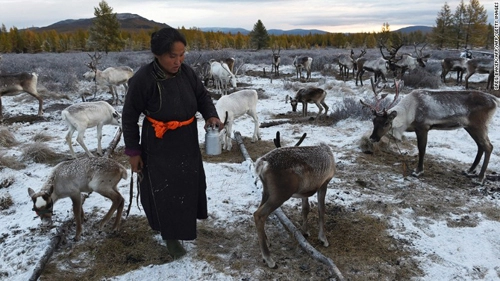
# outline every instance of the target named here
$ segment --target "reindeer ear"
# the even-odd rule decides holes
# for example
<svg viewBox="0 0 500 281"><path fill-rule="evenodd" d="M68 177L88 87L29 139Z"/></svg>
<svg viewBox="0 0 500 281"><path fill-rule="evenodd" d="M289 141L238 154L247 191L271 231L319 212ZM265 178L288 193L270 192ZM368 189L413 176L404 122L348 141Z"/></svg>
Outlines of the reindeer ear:
<svg viewBox="0 0 500 281"><path fill-rule="evenodd" d="M28 188L28 193L31 198L35 192L32 188Z"/></svg>
<svg viewBox="0 0 500 281"><path fill-rule="evenodd" d="M54 190L54 185L52 185L54 184L50 185L48 192L46 192L50 197L53 192Z"/></svg>
<svg viewBox="0 0 500 281"><path fill-rule="evenodd" d="M392 121L397 116L397 112L396 111L392 111L388 116L388 120Z"/></svg>

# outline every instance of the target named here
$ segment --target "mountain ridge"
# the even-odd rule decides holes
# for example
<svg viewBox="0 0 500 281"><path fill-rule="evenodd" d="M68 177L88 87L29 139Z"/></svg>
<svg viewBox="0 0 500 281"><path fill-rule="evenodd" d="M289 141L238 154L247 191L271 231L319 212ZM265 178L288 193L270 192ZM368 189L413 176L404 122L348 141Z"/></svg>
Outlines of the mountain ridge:
<svg viewBox="0 0 500 281"><path fill-rule="evenodd" d="M169 25L165 23L161 23L147 19L139 15L131 13L117 13L117 18L120 23L120 29L130 32L147 31L160 29L164 27L169 27ZM64 33L75 32L80 29L86 30L92 26L94 18L84 18L82 19L70 19L62 20L44 27L33 27L29 29L39 32L54 30L59 33ZM330 32L316 29L294 29L290 30L274 29L269 29L267 34L274 35L297 35L320 34L325 34ZM240 33L247 36L251 31L243 28L208 27L197 28L204 32L219 32L235 34ZM424 33L429 33L432 29L432 27L426 26L410 26L396 30L404 33L408 33L420 30Z"/></svg>

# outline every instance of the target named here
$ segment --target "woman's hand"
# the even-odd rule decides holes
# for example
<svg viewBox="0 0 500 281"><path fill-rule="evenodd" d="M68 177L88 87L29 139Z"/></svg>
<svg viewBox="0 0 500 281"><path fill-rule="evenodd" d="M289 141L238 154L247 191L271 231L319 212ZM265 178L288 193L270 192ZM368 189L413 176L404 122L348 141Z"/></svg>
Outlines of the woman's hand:
<svg viewBox="0 0 500 281"><path fill-rule="evenodd" d="M138 156L130 156L129 161L129 162L131 166L132 172L134 172L138 173L142 172L143 164L143 163L142 159L140 155L136 155Z"/></svg>
<svg viewBox="0 0 500 281"><path fill-rule="evenodd" d="M204 128L206 131L209 126L212 127L218 127L220 131L221 130L224 128L224 124L221 122L219 118L215 117L212 117L207 120L206 121Z"/></svg>

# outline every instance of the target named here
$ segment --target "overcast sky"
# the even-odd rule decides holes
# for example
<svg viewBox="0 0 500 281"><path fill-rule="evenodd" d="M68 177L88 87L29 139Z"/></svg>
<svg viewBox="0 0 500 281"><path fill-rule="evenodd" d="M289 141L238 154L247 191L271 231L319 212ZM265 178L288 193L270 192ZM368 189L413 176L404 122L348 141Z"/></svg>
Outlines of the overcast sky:
<svg viewBox="0 0 500 281"><path fill-rule="evenodd" d="M115 13L133 13L154 21L167 24L173 27L238 27L251 30L259 18L267 29L318 29L331 32L380 32L383 23L388 22L391 30L413 25L434 26L437 15L446 1L453 12L461 1L418 0L410 1L370 1L337 1L315 0L311 1L281 0L268 1L254 0L231 0L227 1L219 0L206 1L178 0L173 1L169 0L106 0ZM76 0L0 0L0 20L7 28L16 27L20 29L30 27L44 27L63 20L89 18L94 17L94 8L98 6L100 1ZM494 3L499 1L484 1L480 1L488 13L488 22L493 23ZM465 0L466 5L470 1Z"/></svg>

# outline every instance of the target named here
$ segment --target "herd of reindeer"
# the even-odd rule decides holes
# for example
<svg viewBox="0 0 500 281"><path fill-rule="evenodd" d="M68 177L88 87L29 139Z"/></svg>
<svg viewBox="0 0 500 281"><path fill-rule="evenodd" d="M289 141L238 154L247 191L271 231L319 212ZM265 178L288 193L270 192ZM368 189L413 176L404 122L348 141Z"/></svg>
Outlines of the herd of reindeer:
<svg viewBox="0 0 500 281"><path fill-rule="evenodd" d="M361 100L361 104L373 113L373 131L369 140L376 142L389 133L399 140L404 132L416 132L418 151L418 166L412 174L417 177L424 173L424 162L428 133L430 129L444 130L464 128L476 143L478 150L472 165L465 173L471 176L477 176L479 185L485 183L486 171L493 148L488 136L488 126L500 102L494 95L481 91L468 89L468 79L475 73L488 73L487 89L493 88L493 58L472 58L467 50L460 57L443 59L441 77L444 83L448 72L457 72L457 83L461 83L465 71L465 90L437 90L415 89L399 100L400 82L406 71L419 67L424 67L430 55L423 54L424 47L418 49L415 44L415 54L402 54L398 52L402 45L390 48L380 45L382 57L372 60L365 58L366 51L362 50L358 56L352 52L338 56L339 75L346 81L351 71L357 82L363 85L363 72L372 72L374 77L370 79L375 99L375 104ZM112 200L113 204L101 223L101 227L117 210L117 217L113 229L118 229L124 201L117 188L118 181L127 177L127 169L113 160L93 156L83 142L83 134L87 128L98 127L98 153L101 153L102 126L108 124L119 125L120 114L107 101L75 103L62 111L62 119L67 122L69 129L66 137L71 153L75 159L58 164L47 181L39 192L28 189L33 202L33 208L42 219L50 219L54 202L61 198L68 197L72 198L74 214L77 225L75 240L79 239L82 230L81 225L83 214L80 193L94 191ZM295 146L280 148L279 135L275 141L276 148L256 160L255 171L263 185L262 200L254 215L262 256L267 265L273 269L277 265L270 255L268 247L269 241L264 230L265 221L269 215L291 197L302 198L303 225L302 232L307 235L306 219L309 208L308 198L317 192L319 217L319 239L325 247L329 245L324 232L325 197L328 183L335 174L335 163L332 150L324 144L306 147ZM236 88L236 77L234 73L234 58L223 61L210 61L192 66L206 86L211 81L221 96L216 103L217 112L227 123L220 136L225 150L231 150L231 126L235 119L245 114L251 115L255 124L253 142L260 139L259 124L256 107L258 100L257 91L249 89L228 93L228 87ZM108 87L113 95L113 103L119 103L116 87L123 84L126 88L128 79L133 75L133 70L128 67L111 67L101 71L97 69L98 55L90 56L93 61L87 65L91 70L83 76ZM37 90L37 76L34 72L13 74L0 74L0 95L5 96L26 92L39 100L38 115L42 115L43 102ZM321 115L324 107L326 116L329 109L325 102L326 91L316 87L305 87L297 91L295 97L286 97L295 112L298 103L302 103L302 115L307 117L307 103L315 103L319 109L317 117ZM387 106L380 107L387 94L379 95L386 86L379 86L391 70L395 74L395 93L393 101ZM313 58L296 56L293 61L298 79L303 79L302 72L306 71L305 81L311 79L311 66ZM78 131L77 141L85 151L88 157L76 157L70 142L74 131ZM279 77L280 49L272 49L272 74ZM76 175L67 172L75 168L83 172ZM476 170L483 155L483 163L478 174ZM106 182L110 184L100 185L95 182ZM0 97L0 123L2 117ZM387 50L388 54L384 53L382 46Z"/></svg>

